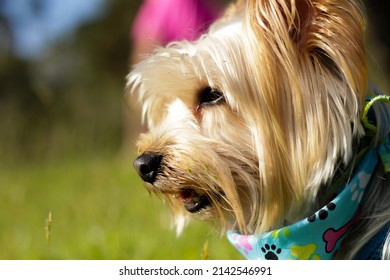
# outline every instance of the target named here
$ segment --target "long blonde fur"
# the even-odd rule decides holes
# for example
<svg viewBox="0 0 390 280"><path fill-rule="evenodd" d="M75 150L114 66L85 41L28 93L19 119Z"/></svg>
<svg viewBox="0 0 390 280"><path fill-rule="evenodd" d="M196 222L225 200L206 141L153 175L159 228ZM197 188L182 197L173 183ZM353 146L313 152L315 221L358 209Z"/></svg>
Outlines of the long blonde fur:
<svg viewBox="0 0 390 280"><path fill-rule="evenodd" d="M142 135L138 144L141 153L152 152L164 154L163 167L154 186L147 186L152 191L164 195L173 210L180 231L184 221L190 217L176 197L183 188L194 188L208 195L212 202L213 207L195 215L204 219L217 218L221 231L236 228L243 233L258 233L279 227L287 222L293 222L316 210L320 189L330 183L340 163L348 165L353 155L353 143L365 134L360 120L362 109L368 90L368 77L365 56L364 37L366 26L364 11L360 2L355 0L250 0L240 1L229 9L225 16L211 26L210 31L195 42L174 42L165 47L157 48L153 55L134 67L128 78L128 87L138 98L142 105L144 118L149 125L149 133ZM390 221L390 204L384 198L390 195L387 181L382 180L383 173L378 173L378 179L373 182L362 219L366 221L356 228L340 257L351 258L376 231ZM199 93L206 87L216 88L223 93L226 102L218 106L203 108L199 106ZM383 113L389 117L387 107ZM389 132L382 131L379 138ZM379 201L379 207L372 208Z"/></svg>

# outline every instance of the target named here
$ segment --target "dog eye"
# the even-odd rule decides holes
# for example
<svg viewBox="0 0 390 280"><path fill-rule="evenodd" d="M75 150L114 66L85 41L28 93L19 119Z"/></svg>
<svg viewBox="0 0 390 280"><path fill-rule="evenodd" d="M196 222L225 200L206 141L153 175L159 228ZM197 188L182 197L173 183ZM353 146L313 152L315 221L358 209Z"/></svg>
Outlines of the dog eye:
<svg viewBox="0 0 390 280"><path fill-rule="evenodd" d="M210 105L214 105L218 104L223 101L224 101L224 98L223 93L222 93L217 89L209 87L207 87L202 90L200 98L199 105L207 106Z"/></svg>

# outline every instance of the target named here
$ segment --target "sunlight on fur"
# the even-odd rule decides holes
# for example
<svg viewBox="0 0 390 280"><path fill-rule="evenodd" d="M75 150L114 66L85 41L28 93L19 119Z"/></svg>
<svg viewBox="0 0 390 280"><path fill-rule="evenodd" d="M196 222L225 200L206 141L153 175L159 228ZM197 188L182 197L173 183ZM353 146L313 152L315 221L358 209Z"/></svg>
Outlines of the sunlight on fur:
<svg viewBox="0 0 390 280"><path fill-rule="evenodd" d="M146 184L147 189L166 199L172 209L179 233L191 217L212 221L221 231L236 230L243 234L253 234L273 230L305 218L329 202L329 197L336 174L346 172L360 149L377 145L390 133L389 106L381 104L374 105L378 134L370 140L360 120L367 94L375 94L377 90L368 86L365 47L366 20L362 4L355 0L252 0L239 2L228 9L225 15L211 26L209 32L194 42L172 42L168 46L156 48L155 52L135 66L128 76L128 89L142 105L142 115L150 130L141 136L137 144L141 155L134 164ZM352 258L377 232L390 223L390 187L382 165L378 163L362 204L359 216L335 258Z"/></svg>

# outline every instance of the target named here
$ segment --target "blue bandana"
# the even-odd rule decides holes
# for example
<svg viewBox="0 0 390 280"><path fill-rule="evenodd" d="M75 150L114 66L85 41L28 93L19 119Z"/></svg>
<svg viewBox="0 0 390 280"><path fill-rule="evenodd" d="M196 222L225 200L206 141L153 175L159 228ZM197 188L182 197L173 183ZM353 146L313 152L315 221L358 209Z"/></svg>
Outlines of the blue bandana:
<svg viewBox="0 0 390 280"><path fill-rule="evenodd" d="M273 231L260 234L248 235L243 235L231 230L227 234L229 241L248 259L253 260L258 259L262 260L293 259L305 260L326 259L332 259L335 253L340 247L344 238L345 238L354 222L359 212L359 205L365 190L368 185L379 158L380 157L385 166L385 170L388 171L390 166L390 140L388 135L378 147L369 149L355 171L354 177L347 182L343 182L341 186L345 185L342 191L330 202L311 216L288 226ZM365 116L373 103L366 105Z"/></svg>

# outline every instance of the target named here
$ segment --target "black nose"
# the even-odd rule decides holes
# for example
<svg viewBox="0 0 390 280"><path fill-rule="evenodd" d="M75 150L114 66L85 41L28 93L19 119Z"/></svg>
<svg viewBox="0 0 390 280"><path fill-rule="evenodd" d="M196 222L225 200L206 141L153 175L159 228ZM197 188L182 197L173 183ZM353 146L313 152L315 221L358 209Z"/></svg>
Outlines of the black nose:
<svg viewBox="0 0 390 280"><path fill-rule="evenodd" d="M159 169L161 163L162 157L162 155L151 153L145 153L136 158L133 164L134 167L143 181L153 184L155 182L157 173Z"/></svg>

